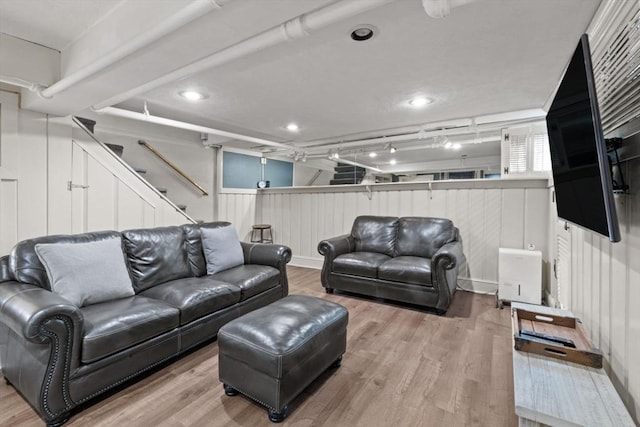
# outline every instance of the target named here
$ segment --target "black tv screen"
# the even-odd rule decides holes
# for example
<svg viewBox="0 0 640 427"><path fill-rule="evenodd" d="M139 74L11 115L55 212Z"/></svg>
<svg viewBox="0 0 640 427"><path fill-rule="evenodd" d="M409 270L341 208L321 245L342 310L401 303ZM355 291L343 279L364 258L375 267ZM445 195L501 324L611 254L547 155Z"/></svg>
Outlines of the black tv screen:
<svg viewBox="0 0 640 427"><path fill-rule="evenodd" d="M600 234L607 237L613 242L620 241L620 233L614 201L611 175L606 146L600 120L588 39L586 33L581 38L559 86L546 118L552 163L552 168L558 217L562 219Z"/></svg>

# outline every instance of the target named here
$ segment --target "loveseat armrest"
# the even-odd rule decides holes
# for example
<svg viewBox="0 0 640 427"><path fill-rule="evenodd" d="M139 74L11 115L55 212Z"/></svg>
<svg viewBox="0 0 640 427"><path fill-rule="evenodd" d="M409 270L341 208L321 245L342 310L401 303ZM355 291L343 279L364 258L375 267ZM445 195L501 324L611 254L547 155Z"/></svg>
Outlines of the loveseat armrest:
<svg viewBox="0 0 640 427"><path fill-rule="evenodd" d="M318 252L322 255L332 260L339 255L355 251L355 239L349 234L343 235L323 240L318 245Z"/></svg>
<svg viewBox="0 0 640 427"><path fill-rule="evenodd" d="M288 295L288 282L286 268L286 264L291 261L292 253L290 248L284 245L261 243L253 243L241 242L244 255L245 264L254 264L265 265L277 268L280 272L281 278L281 284L283 288L283 296Z"/></svg>
<svg viewBox="0 0 640 427"><path fill-rule="evenodd" d="M446 310L450 304L457 285L458 267L464 263L466 258L463 252L462 240L449 242L438 249L432 258L432 280L439 292L439 297L436 306L437 310Z"/></svg>
<svg viewBox="0 0 640 427"><path fill-rule="evenodd" d="M329 278L331 274L333 261L337 256L355 251L355 241L351 233L323 240L318 243L318 252L324 256L324 261L321 274L321 282L324 287L327 288L327 292L330 292L331 287L329 283Z"/></svg>
<svg viewBox="0 0 640 427"><path fill-rule="evenodd" d="M12 281L0 283L0 352L2 356L2 369L5 379L13 384L49 425L66 418L67 414L75 405L70 396L69 389L69 379L78 366L81 336L84 320L83 315L77 307L61 296L36 286Z"/></svg>

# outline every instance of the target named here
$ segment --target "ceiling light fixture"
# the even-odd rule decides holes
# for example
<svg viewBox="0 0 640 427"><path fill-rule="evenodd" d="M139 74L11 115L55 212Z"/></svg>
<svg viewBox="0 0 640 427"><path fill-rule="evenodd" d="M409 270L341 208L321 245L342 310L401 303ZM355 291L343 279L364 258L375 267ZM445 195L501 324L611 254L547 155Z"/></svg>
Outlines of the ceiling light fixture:
<svg viewBox="0 0 640 427"><path fill-rule="evenodd" d="M446 149L450 149L451 148L453 144L449 141L447 141L444 145L445 150Z"/></svg>
<svg viewBox="0 0 640 427"><path fill-rule="evenodd" d="M296 132L299 130L299 126L295 123L289 123L285 128L291 132Z"/></svg>
<svg viewBox="0 0 640 427"><path fill-rule="evenodd" d="M370 25L360 25L352 30L350 34L351 39L355 41L365 41L370 39L374 36L376 32L374 27Z"/></svg>
<svg viewBox="0 0 640 427"><path fill-rule="evenodd" d="M392 165L396 165L397 164L397 160L395 159L391 159L389 163Z"/></svg>
<svg viewBox="0 0 640 427"><path fill-rule="evenodd" d="M198 101L203 100L207 98L208 97L203 94L195 91L190 90L184 91L179 92L179 95L188 100L193 101Z"/></svg>
<svg viewBox="0 0 640 427"><path fill-rule="evenodd" d="M389 151L392 154L396 152L397 152L397 148L395 146L391 145L390 144Z"/></svg>
<svg viewBox="0 0 640 427"><path fill-rule="evenodd" d="M454 143L451 148L455 150L457 150L461 148L461 144L459 143Z"/></svg>
<svg viewBox="0 0 640 427"><path fill-rule="evenodd" d="M412 107L417 108L421 108L433 102L431 99L422 96L418 96L413 98L408 101L408 104Z"/></svg>
<svg viewBox="0 0 640 427"><path fill-rule="evenodd" d="M370 152L369 155L370 158L375 158L377 155L377 153L375 152Z"/></svg>

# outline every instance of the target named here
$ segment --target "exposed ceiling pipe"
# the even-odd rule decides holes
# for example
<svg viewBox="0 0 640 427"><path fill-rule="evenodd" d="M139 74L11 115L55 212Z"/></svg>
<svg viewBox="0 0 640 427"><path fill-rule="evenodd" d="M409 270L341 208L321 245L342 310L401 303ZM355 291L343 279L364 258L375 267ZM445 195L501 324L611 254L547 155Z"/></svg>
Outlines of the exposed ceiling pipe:
<svg viewBox="0 0 640 427"><path fill-rule="evenodd" d="M49 98L82 81L154 42L213 10L220 8L233 0L195 0L178 12L142 33L103 56L63 78L47 88L38 90L39 95L45 98Z"/></svg>
<svg viewBox="0 0 640 427"><path fill-rule="evenodd" d="M250 54L279 44L288 41L305 37L317 30L339 21L392 2L395 0L346 0L331 4L311 12L299 16L288 21L203 58L132 89L95 104L92 109L99 110L119 103L177 80L232 61Z"/></svg>
<svg viewBox="0 0 640 427"><path fill-rule="evenodd" d="M470 3L477 0L422 0L423 7L428 16L432 18L444 18L450 14L451 9Z"/></svg>
<svg viewBox="0 0 640 427"><path fill-rule="evenodd" d="M341 158L340 159L336 161L336 162L348 164L354 166L362 167L376 172L382 173L384 171L380 169L369 165Z"/></svg>
<svg viewBox="0 0 640 427"><path fill-rule="evenodd" d="M175 120L146 114L113 107L108 107L95 112L102 114L106 114L119 117L131 119L188 130L201 133L212 134L230 138L284 149L301 153L305 153L305 151L294 146L259 138L252 137L235 133Z"/></svg>
<svg viewBox="0 0 640 427"><path fill-rule="evenodd" d="M43 87L42 85L19 78L11 76L5 75L0 75L0 83L4 83L23 88L27 89L35 93L38 89Z"/></svg>

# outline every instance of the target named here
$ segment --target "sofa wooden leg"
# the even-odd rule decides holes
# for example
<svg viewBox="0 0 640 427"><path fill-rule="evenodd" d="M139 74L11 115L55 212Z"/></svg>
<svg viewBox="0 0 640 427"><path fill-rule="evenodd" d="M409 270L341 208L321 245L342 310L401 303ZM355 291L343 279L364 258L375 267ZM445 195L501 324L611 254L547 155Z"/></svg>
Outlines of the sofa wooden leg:
<svg viewBox="0 0 640 427"><path fill-rule="evenodd" d="M282 422L286 417L287 415L287 405L285 405L280 411L276 411L276 410L270 408L269 411L269 419L271 422L278 423Z"/></svg>
<svg viewBox="0 0 640 427"><path fill-rule="evenodd" d="M238 390L232 387L227 384L223 384L223 387L226 395L229 396L235 396L239 394Z"/></svg>
<svg viewBox="0 0 640 427"><path fill-rule="evenodd" d="M330 366L330 368L339 368L341 366L342 358L344 356L340 355Z"/></svg>
<svg viewBox="0 0 640 427"><path fill-rule="evenodd" d="M326 293L328 294L332 294L334 293L334 289L332 288L327 288L329 287L325 288Z"/></svg>

